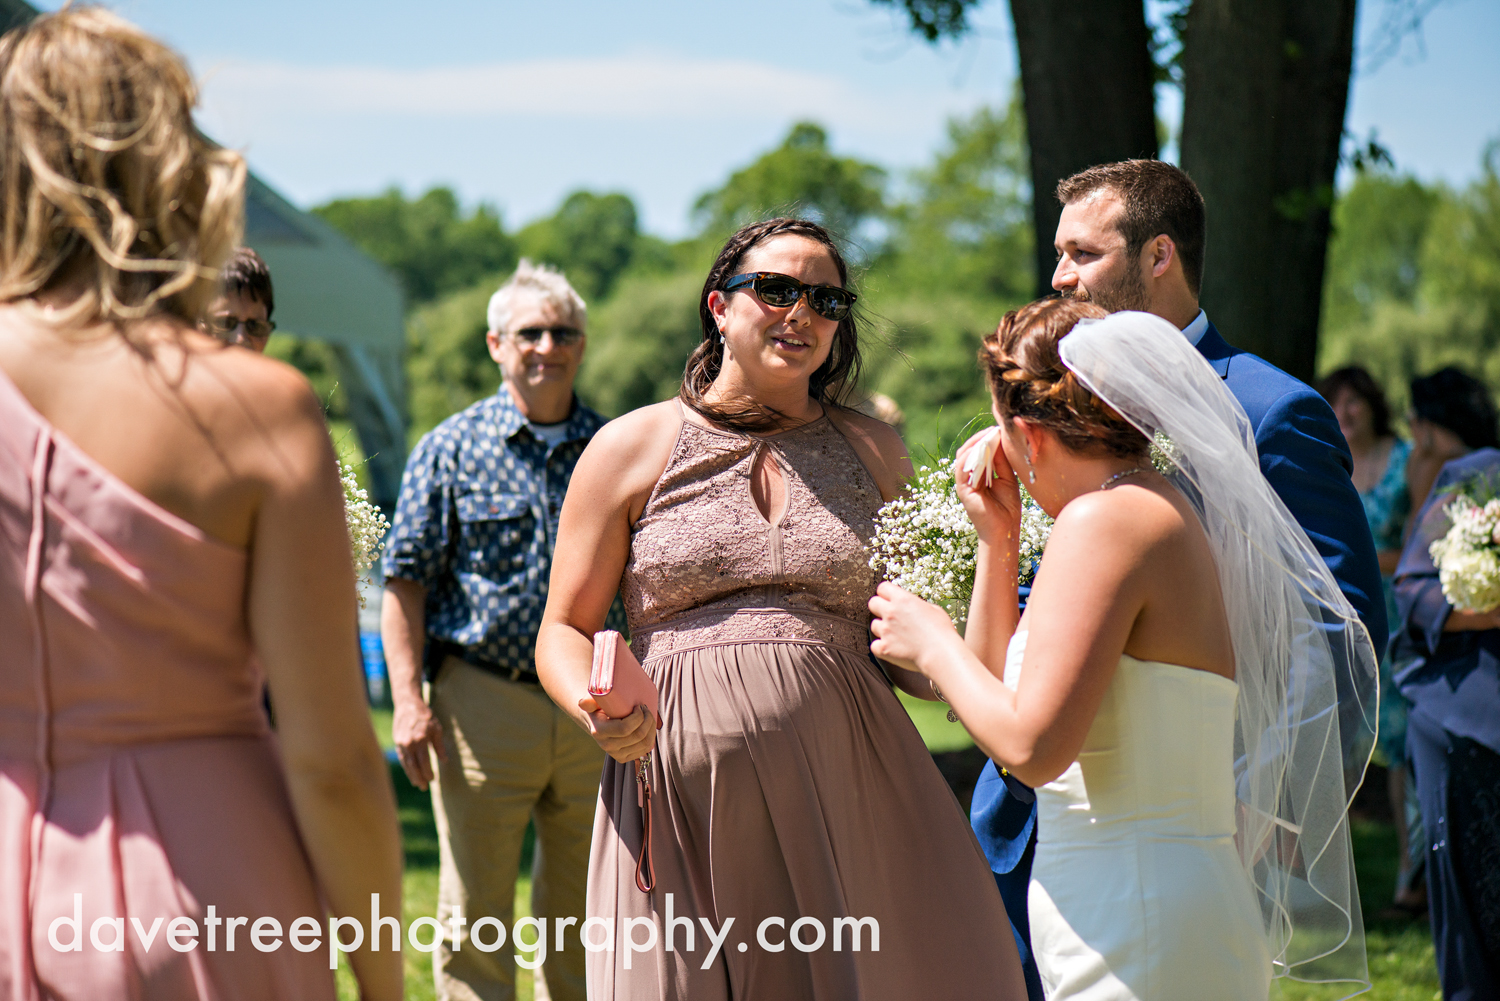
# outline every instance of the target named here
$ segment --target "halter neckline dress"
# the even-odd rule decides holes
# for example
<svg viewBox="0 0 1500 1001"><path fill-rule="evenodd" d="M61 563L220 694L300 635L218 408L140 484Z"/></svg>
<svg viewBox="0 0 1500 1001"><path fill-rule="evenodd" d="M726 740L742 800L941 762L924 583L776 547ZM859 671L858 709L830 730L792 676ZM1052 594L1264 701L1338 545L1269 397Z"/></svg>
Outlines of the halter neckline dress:
<svg viewBox="0 0 1500 1001"><path fill-rule="evenodd" d="M869 651L867 603L877 583L866 548L882 498L872 477L828 415L775 436L743 435L685 420L670 458L636 525L621 587L635 652L659 689L663 724L652 760L654 891L643 895L633 881L642 835L633 766L605 762L589 875L589 916L611 922L615 949L588 954L590 997L618 999L880 999L1005 997L1003 951L1014 948L1000 897L965 817ZM786 485L786 505L768 521L751 495L751 473L759 460L777 462ZM654 949L632 954L621 936L644 942L648 923L660 931ZM867 921L857 952L847 919L878 922L878 952ZM704 925L717 933L734 919L713 957ZM598 926L584 938L600 944L611 933Z"/></svg>
<svg viewBox="0 0 1500 1001"><path fill-rule="evenodd" d="M249 924L214 926L211 952L205 918L275 918L284 932L304 914L321 922L324 911L297 829L261 697L264 676L251 655L245 608L248 553L214 539L131 488L54 429L0 370L0 682L0 996L17 1001L117 998L176 999L334 998L334 983L324 953L299 953L284 939L274 953L253 948ZM178 917L196 922L196 949L179 953L168 944L168 930ZM77 910L79 951L58 951L76 941L69 923L48 934L57 918L73 920Z"/></svg>

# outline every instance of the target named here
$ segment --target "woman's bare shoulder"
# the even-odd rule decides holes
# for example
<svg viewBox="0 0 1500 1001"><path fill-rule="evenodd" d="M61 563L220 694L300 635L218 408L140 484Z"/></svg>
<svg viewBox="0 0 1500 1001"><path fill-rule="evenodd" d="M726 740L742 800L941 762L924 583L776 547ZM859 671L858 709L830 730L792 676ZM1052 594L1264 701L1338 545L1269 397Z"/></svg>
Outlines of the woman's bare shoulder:
<svg viewBox="0 0 1500 1001"><path fill-rule="evenodd" d="M1113 489L1097 490L1083 494L1068 503L1058 515L1048 545L1051 550L1054 540L1073 542L1100 556L1107 554L1127 557L1136 563L1154 556L1170 556L1173 546L1202 531L1183 504L1166 495L1171 487L1163 489L1134 484L1124 484Z"/></svg>
<svg viewBox="0 0 1500 1001"><path fill-rule="evenodd" d="M869 440L886 454L905 455L906 449L905 443L894 427L878 419L851 409L843 408L829 408L830 417L841 423L844 433L854 433Z"/></svg>
<svg viewBox="0 0 1500 1001"><path fill-rule="evenodd" d="M638 516L647 498L669 463L684 420L677 400L669 400L632 411L608 423L595 434L575 468L569 491L570 496L576 490L591 497L590 503L616 509L624 504L632 521Z"/></svg>
<svg viewBox="0 0 1500 1001"><path fill-rule="evenodd" d="M32 319L24 310L0 314L0 324L31 322L30 336L0 351L4 365L39 413L84 452L138 492L214 536L236 546L248 540L263 498L332 476L333 452L319 400L302 375L291 367L241 348L227 347L197 332L179 319L155 317L122 329L115 327L64 329Z"/></svg>
<svg viewBox="0 0 1500 1001"><path fill-rule="evenodd" d="M24 334L7 345L3 361L17 384L53 423L82 425L75 429L84 437L107 438L109 432L124 430L148 437L166 447L177 441L199 441L214 452L243 437L275 431L300 423L322 424L322 408L306 379L293 367L242 348L226 346L176 317L157 316L134 322L125 328L104 324L74 328L54 326L34 308L12 305L0 308L0 328L13 327ZM115 428L89 428L100 411L119 414Z"/></svg>
<svg viewBox="0 0 1500 1001"><path fill-rule="evenodd" d="M326 437L327 429L322 403L304 375L290 364L242 348L221 346L210 339L196 340L184 341L180 359L184 375L180 383L188 406L204 414L211 430L250 446L282 439L299 432Z"/></svg>
<svg viewBox="0 0 1500 1001"><path fill-rule="evenodd" d="M669 438L674 442L683 421L679 403L675 399L652 404L629 412L608 422L595 435L591 444L600 442L604 448L648 448Z"/></svg>

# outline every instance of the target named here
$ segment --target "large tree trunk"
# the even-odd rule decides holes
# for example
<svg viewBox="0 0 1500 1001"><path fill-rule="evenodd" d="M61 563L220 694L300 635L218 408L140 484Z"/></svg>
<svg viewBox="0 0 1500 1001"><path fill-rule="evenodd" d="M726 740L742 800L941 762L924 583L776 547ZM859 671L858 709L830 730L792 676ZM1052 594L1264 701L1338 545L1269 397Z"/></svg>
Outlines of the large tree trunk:
<svg viewBox="0 0 1500 1001"><path fill-rule="evenodd" d="M1208 210L1208 248L1201 300L1225 338L1303 379L1313 378L1331 205L1346 108L1353 47L1355 0L1195 0L1189 12L1183 57L1185 96L1181 163L1202 190Z"/></svg>
<svg viewBox="0 0 1500 1001"><path fill-rule="evenodd" d="M1331 230L1331 209L1343 138L1354 47L1356 0L1289 0L1284 28L1286 36L1277 113L1278 128L1276 190L1273 245L1279 248L1273 280L1277 293L1273 326L1288 345L1277 353L1282 367L1308 381L1314 378L1327 246Z"/></svg>
<svg viewBox="0 0 1500 1001"><path fill-rule="evenodd" d="M1065 3L1054 0L1010 0L1020 63L1031 161L1037 296L1049 295L1056 258L1053 245L1060 209L1053 192L1059 180L1095 164L1134 158L1156 158L1158 151L1154 109L1154 73L1142 0L1089 0L1083 3Z"/></svg>

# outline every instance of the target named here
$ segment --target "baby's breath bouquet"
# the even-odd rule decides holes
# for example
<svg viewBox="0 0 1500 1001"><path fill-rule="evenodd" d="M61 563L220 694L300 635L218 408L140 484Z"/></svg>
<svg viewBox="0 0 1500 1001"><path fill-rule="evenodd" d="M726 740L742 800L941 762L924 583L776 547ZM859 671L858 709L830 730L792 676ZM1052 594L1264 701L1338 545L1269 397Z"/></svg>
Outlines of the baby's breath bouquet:
<svg viewBox="0 0 1500 1001"><path fill-rule="evenodd" d="M1025 488L1021 485L1022 516L1020 526L1020 533L1018 583L1023 586L1029 585L1034 578L1052 529L1054 520L1038 505Z"/></svg>
<svg viewBox="0 0 1500 1001"><path fill-rule="evenodd" d="M340 460L339 467L344 496L346 519L355 571L357 576L361 576L371 568L382 551L388 524L382 512L369 501L366 491L359 487L354 468Z"/></svg>
<svg viewBox="0 0 1500 1001"><path fill-rule="evenodd" d="M902 496L884 505L877 513L870 566L898 585L924 599L944 607L958 626L965 625L973 589L978 536L957 495L952 470L954 459L948 455L920 467ZM1018 583L1025 587L1034 579L1054 522L1021 485L1022 515L1020 529ZM1153 437L1149 454L1153 466L1165 476L1177 471L1177 446L1160 430ZM971 456L970 469L987 468L1000 442L992 436Z"/></svg>
<svg viewBox="0 0 1500 1001"><path fill-rule="evenodd" d="M887 579L926 600L944 607L958 626L965 624L974 583L978 536L957 494L952 469L954 459L949 455L919 468L903 495L885 504L877 513L870 565ZM1053 523L1023 488L1019 582L1026 585L1033 578Z"/></svg>
<svg viewBox="0 0 1500 1001"><path fill-rule="evenodd" d="M1495 479L1477 478L1456 490L1445 508L1451 527L1445 535L1431 544L1429 552L1438 571L1444 595L1457 610L1484 614L1500 607L1500 488Z"/></svg>

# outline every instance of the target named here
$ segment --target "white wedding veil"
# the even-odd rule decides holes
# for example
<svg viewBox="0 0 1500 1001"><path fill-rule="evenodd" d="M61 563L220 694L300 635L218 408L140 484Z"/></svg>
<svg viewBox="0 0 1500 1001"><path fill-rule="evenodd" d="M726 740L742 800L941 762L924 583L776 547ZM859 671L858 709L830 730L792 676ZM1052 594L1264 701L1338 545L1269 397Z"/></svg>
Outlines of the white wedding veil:
<svg viewBox="0 0 1500 1001"><path fill-rule="evenodd" d="M1276 976L1314 982L1352 981L1367 989L1369 980L1347 813L1374 746L1378 690L1377 655L1365 628L1310 541L1261 473L1250 420L1214 370L1176 327L1149 313L1124 312L1081 322L1058 343L1061 360L1089 390L1149 437L1171 439L1164 447L1176 468L1169 477L1195 507L1212 547L1232 634L1238 688L1235 745L1239 854L1258 894Z"/></svg>

